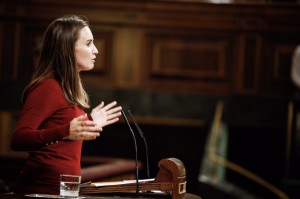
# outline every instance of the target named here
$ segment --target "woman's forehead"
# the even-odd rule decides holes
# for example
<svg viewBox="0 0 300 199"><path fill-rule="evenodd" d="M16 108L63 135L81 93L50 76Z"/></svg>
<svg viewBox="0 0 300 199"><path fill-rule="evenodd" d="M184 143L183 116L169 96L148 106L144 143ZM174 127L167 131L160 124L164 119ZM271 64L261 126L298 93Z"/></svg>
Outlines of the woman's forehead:
<svg viewBox="0 0 300 199"><path fill-rule="evenodd" d="M86 41L87 40L93 40L93 35L89 27L87 26L83 27L79 32L79 36L78 40Z"/></svg>

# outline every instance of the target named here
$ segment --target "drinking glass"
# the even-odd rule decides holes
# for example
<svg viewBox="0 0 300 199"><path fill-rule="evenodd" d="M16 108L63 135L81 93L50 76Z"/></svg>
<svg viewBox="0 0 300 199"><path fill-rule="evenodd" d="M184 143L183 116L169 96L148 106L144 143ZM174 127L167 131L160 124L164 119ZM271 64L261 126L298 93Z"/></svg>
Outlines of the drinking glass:
<svg viewBox="0 0 300 199"><path fill-rule="evenodd" d="M61 176L60 174L60 195L66 197L71 198L75 198L79 196L79 192L81 180L81 176L73 175L62 174Z"/></svg>

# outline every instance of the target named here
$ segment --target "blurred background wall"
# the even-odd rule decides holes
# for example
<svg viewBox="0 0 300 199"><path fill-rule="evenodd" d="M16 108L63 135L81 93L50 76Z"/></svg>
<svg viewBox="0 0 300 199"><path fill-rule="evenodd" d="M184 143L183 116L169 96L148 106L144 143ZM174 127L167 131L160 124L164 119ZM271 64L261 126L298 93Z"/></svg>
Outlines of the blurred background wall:
<svg viewBox="0 0 300 199"><path fill-rule="evenodd" d="M10 151L9 142L12 131L22 106L20 100L24 88L30 77L44 30L52 20L66 14L84 15L89 19L99 53L97 57L95 68L91 71L82 73L82 79L94 106L103 100L107 103L115 99L126 111L130 109L143 131L148 142L151 174L155 178L158 160L168 157L176 157L182 160L187 169L188 191L210 199L216 193L220 194L214 198L231 198L237 194L239 199L249 195L233 190L243 190L260 198L279 198L276 194L248 178L225 167L224 186L216 187L204 184L199 178L212 128L218 102L222 102L224 106L221 112L221 120L226 126L226 138L222 138L221 143L225 143L223 157L248 170L287 193L291 198L298 194L299 181L299 173L291 168L297 167L299 160L293 131L288 131L289 107L295 88L290 79L290 70L293 51L300 42L300 4L295 1L243 1L123 0L1 0L0 6L0 152ZM89 155L134 158L133 142L123 120L118 124L106 128L99 139L84 143L83 155ZM145 156L143 142L139 140L140 150L139 159L145 163Z"/></svg>

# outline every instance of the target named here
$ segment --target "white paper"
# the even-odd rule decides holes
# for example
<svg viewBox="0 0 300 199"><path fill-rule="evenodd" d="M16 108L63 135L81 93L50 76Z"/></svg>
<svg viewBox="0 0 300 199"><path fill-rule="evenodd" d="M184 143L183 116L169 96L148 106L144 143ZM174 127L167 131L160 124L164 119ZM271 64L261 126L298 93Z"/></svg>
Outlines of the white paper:
<svg viewBox="0 0 300 199"><path fill-rule="evenodd" d="M94 182L91 184L97 187L109 186L118 185L131 184L135 184L136 182L136 180L125 180L121 181L116 181L100 182ZM139 180L139 182L150 182L155 180L153 179L143 179Z"/></svg>

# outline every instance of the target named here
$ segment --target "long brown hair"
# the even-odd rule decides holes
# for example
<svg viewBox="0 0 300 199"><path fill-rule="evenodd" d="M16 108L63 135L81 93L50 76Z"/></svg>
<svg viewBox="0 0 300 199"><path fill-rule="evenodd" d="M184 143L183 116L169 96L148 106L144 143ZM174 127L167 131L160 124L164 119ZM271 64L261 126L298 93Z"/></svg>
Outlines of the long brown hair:
<svg viewBox="0 0 300 199"><path fill-rule="evenodd" d="M80 30L84 27L89 25L87 20L85 17L73 15L66 15L53 21L48 27L45 32L41 51L30 82L25 89L22 101L24 102L29 91L46 77L52 77L58 81L62 89L64 97L70 106L78 105L83 108L89 108L89 98L82 85L78 69L76 64L75 51L75 44L78 39Z"/></svg>

